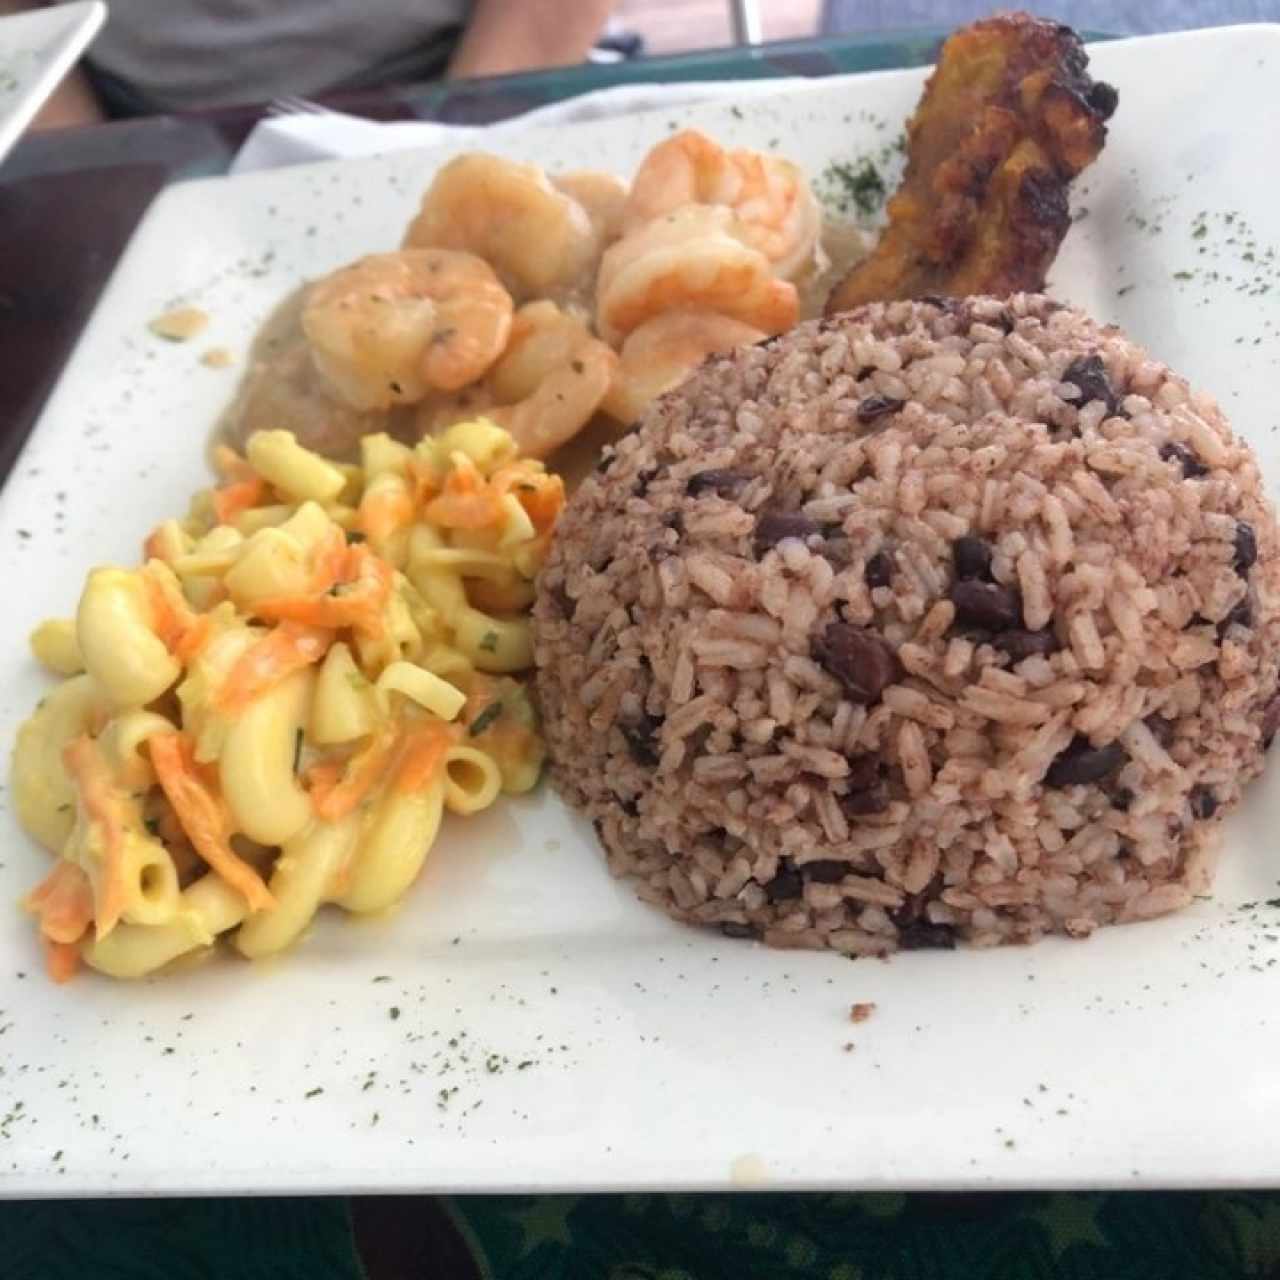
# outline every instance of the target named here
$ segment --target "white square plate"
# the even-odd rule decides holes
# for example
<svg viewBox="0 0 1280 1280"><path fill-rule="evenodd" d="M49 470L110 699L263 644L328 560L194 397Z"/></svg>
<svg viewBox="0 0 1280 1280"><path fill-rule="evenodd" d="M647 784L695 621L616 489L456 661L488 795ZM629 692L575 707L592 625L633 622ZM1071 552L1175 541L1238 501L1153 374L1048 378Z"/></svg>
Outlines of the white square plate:
<svg viewBox="0 0 1280 1280"><path fill-rule="evenodd" d="M100 29L107 14L107 6L99 0L76 0L70 3L0 17L0 161L4 157Z"/></svg>
<svg viewBox="0 0 1280 1280"><path fill-rule="evenodd" d="M324 918L294 955L257 969L230 958L154 982L126 985L86 977L58 990L43 979L29 922L0 911L0 1194L783 1187L795 1188L1258 1184L1279 1181L1280 908L1240 906L1273 898L1279 878L1280 772L1271 773L1227 826L1227 855L1215 897L1176 917L1022 949L904 954L887 963L769 950L671 924L609 878L591 835L548 791L449 827L401 911L380 923ZM144 533L206 480L202 445L233 383L197 360L206 345L245 349L257 320L296 282L366 251L393 246L444 150L175 186L158 199L131 245L0 499L0 562L9 637L0 652L0 737L6 744L44 687L23 640L37 619L70 611L88 565L135 556ZM1055 292L1126 329L1217 395L1260 454L1271 493L1280 492L1276 402L1280 188L1274 161L1280 29L1256 27L1096 45L1093 69L1121 90L1108 147L1076 194L1078 221L1051 276ZM626 174L649 144L687 122L734 143L776 147L814 172L888 144L917 100L925 72L880 73L735 106L705 105L493 143L551 168L606 164ZM40 875L44 857L0 814L0 901L11 902ZM179 299L206 307L214 320L199 342L167 346L148 335L146 321ZM851 1003L876 1002L871 1020L850 1026Z"/></svg>

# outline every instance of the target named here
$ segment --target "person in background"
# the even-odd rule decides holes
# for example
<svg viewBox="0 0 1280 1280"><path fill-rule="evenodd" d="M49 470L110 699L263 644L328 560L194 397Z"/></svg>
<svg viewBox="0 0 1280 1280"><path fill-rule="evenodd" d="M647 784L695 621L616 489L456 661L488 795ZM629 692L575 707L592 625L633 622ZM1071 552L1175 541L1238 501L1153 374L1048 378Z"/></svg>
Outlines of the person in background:
<svg viewBox="0 0 1280 1280"><path fill-rule="evenodd" d="M444 77L456 80L582 62L606 22L615 0L337 0L110 0L109 18L85 59L53 96L35 123L40 128L75 126L113 117L211 109L287 96L302 96ZM38 0L0 0L0 15L42 6Z"/></svg>

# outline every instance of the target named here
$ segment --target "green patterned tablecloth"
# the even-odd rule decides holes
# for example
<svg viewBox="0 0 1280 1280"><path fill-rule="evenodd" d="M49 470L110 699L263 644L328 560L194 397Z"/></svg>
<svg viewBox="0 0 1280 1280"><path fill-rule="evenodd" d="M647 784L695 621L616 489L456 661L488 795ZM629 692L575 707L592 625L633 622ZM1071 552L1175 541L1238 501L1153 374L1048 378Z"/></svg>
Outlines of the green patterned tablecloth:
<svg viewBox="0 0 1280 1280"><path fill-rule="evenodd" d="M1100 1280L1222 1280L1239 1277L1280 1277L1280 1192L1180 1193L904 1195L664 1195L435 1198L411 1197L352 1202L340 1199L9 1203L0 1205L0 1276L20 1280L367 1280L825 1280L1037 1280L1042 1277Z"/></svg>

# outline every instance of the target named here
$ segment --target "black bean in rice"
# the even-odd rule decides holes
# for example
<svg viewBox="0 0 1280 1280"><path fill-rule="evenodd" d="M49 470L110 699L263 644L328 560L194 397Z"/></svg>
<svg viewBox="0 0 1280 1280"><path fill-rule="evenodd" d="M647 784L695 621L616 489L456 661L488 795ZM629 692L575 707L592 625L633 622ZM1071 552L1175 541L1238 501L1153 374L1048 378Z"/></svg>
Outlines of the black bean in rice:
<svg viewBox="0 0 1280 1280"><path fill-rule="evenodd" d="M1027 939L1157 915L1181 907L1209 885L1222 815L1236 804L1279 724L1280 545L1255 461L1211 401L1118 333L1038 295L943 306L906 302L872 306L709 361L681 390L663 399L568 504L541 582L535 613L537 684L559 789L595 821L612 869L677 918L782 946L829 947L851 954Z"/></svg>

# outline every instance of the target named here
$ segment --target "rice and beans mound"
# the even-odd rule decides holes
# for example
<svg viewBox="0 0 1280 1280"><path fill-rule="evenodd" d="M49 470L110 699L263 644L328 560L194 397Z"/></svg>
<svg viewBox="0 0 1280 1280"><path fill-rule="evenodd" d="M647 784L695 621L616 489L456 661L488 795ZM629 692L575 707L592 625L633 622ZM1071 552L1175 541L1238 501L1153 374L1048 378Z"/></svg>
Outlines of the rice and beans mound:
<svg viewBox="0 0 1280 1280"><path fill-rule="evenodd" d="M709 360L685 386L656 403L570 501L541 581L535 616L537 684L559 789L592 819L615 872L676 918L787 947L831 947L850 954L1019 940L1149 917L1182 907L1209 885L1222 816L1236 804L1279 724L1280 543L1255 460L1213 403L1117 332L1039 295L873 304Z"/></svg>

